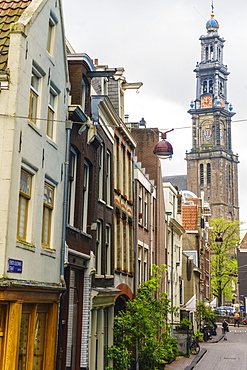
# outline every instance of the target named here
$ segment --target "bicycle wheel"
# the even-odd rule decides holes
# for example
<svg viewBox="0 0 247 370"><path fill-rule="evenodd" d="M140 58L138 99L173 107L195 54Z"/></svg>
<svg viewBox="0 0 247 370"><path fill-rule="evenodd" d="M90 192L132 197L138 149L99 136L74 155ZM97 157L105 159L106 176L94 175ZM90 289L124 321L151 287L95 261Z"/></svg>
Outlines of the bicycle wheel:
<svg viewBox="0 0 247 370"><path fill-rule="evenodd" d="M198 354L200 352L200 348L199 344L196 344L196 343L192 345L191 348L191 353L194 355Z"/></svg>

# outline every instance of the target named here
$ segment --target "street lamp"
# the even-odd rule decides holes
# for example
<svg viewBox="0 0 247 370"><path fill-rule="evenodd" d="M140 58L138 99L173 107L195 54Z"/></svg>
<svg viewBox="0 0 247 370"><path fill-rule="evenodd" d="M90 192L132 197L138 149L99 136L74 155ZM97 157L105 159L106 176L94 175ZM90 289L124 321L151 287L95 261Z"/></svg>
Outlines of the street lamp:
<svg viewBox="0 0 247 370"><path fill-rule="evenodd" d="M219 232L215 240L216 243L222 243L223 242L223 238L221 236Z"/></svg>
<svg viewBox="0 0 247 370"><path fill-rule="evenodd" d="M166 140L166 134L169 132L173 131L175 129L171 129L171 130L164 132L165 133L160 132L161 134L161 138L162 140L156 144L154 149L153 152L156 155L161 159L164 159L171 158L173 154L173 148L171 144Z"/></svg>

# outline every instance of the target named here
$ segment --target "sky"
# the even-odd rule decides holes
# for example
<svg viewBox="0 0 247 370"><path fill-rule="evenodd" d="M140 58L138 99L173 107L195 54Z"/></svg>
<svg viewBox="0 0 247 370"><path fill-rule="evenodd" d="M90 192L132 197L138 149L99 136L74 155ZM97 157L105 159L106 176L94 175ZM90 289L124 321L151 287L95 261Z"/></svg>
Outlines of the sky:
<svg viewBox="0 0 247 370"><path fill-rule="evenodd" d="M199 37L206 34L206 21L210 19L212 0L152 0L96 0L92 1L76 0L63 0L63 8L66 37L77 53L87 53L91 59L98 59L100 65L107 65L111 68L123 67L127 82L143 82L138 94L135 90L127 90L125 94L125 113L129 115L129 122L137 122L144 118L147 123L147 127L157 127L161 130L176 129L167 135L167 139L173 145L174 154L171 160L162 160L163 175L173 175L186 174L186 165L185 156L186 150L190 151L192 146L191 117L187 112L190 107L190 101L195 99L196 76L193 71L200 58L201 47ZM227 66L230 73L228 80L228 101L232 103L235 114L232 120L232 148L234 153L239 155L239 199L242 236L247 230L247 109L247 0L214 0L214 15L220 26L218 32L225 40L223 63Z"/></svg>

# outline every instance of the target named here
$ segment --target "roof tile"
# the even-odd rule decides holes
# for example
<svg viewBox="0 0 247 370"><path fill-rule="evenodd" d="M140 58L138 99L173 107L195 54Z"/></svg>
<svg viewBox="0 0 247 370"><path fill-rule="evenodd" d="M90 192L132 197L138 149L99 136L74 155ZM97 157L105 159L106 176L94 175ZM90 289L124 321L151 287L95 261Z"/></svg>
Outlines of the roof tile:
<svg viewBox="0 0 247 370"><path fill-rule="evenodd" d="M8 53L9 46L10 40L10 30L13 23L17 22L24 11L28 6L32 0L1 0L0 3L0 71L4 71L7 69Z"/></svg>

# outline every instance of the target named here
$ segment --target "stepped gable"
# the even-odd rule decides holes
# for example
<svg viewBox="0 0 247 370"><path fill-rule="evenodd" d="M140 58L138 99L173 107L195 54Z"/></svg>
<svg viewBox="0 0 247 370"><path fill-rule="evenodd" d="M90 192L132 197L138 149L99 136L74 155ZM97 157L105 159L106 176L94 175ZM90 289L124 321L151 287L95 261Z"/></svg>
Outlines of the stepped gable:
<svg viewBox="0 0 247 370"><path fill-rule="evenodd" d="M28 6L32 0L1 0L0 3L0 71L6 71L7 67L8 56L8 52L10 40L10 33L12 24L18 21L24 11Z"/></svg>

